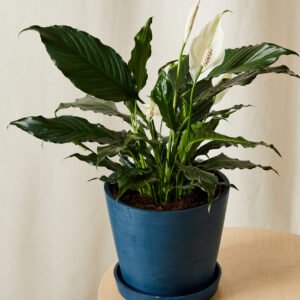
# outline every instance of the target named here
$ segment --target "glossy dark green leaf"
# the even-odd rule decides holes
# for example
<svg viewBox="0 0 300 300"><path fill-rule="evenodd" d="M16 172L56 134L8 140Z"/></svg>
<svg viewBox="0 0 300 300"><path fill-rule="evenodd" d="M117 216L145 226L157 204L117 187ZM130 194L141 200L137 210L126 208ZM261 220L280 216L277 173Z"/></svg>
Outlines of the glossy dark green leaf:
<svg viewBox="0 0 300 300"><path fill-rule="evenodd" d="M244 86L250 84L258 75L263 74L277 73L278 74L286 74L290 76L300 78L300 76L292 71L286 66L278 66L276 67L268 67L258 70L254 71L246 72L235 77L231 79L224 79L217 85L202 91L195 100L195 104L194 107L196 111L201 105L205 99L210 99L214 97L223 91L236 85Z"/></svg>
<svg viewBox="0 0 300 300"><path fill-rule="evenodd" d="M212 111L207 114L207 118L212 117L219 117L225 119L227 119L232 114L244 108L251 107L251 105L244 105L240 104L242 105L235 105L229 108L217 111Z"/></svg>
<svg viewBox="0 0 300 300"><path fill-rule="evenodd" d="M72 158L74 157L91 165L98 167L104 167L114 172L115 172L119 171L122 167L121 165L117 163L110 160L111 159L106 158L99 162L98 160L98 156L94 153L92 153L88 155L84 155L77 153L71 155L67 158Z"/></svg>
<svg viewBox="0 0 300 300"><path fill-rule="evenodd" d="M219 181L218 186L223 186L233 188L238 191L240 190L235 186L235 185L231 183L220 182Z"/></svg>
<svg viewBox="0 0 300 300"><path fill-rule="evenodd" d="M113 157L119 154L124 160L124 155L127 156L135 157L137 158L141 156L146 157L148 166L155 164L154 159L151 153L151 148L149 149L145 141L140 136L129 131L126 134L122 140L115 141L115 142L108 145L102 146L97 148L98 163L99 162L108 157Z"/></svg>
<svg viewBox="0 0 300 300"><path fill-rule="evenodd" d="M106 182L110 184L116 184L117 182L116 173L114 173L109 176L101 176L99 179L104 182Z"/></svg>
<svg viewBox="0 0 300 300"><path fill-rule="evenodd" d="M211 109L214 104L214 98L209 98L205 100L197 103L193 106L191 118L191 123L194 123L204 121L207 117L207 116Z"/></svg>
<svg viewBox="0 0 300 300"><path fill-rule="evenodd" d="M212 79L204 79L196 83L195 89L194 92L193 99L197 98L200 94L209 89L213 87ZM190 93L187 95L190 96Z"/></svg>
<svg viewBox="0 0 300 300"><path fill-rule="evenodd" d="M116 145L112 144L114 145L110 145L99 147L97 148L97 152L98 162L104 161L103 160L107 157L112 157L118 155L123 148L122 146Z"/></svg>
<svg viewBox="0 0 300 300"><path fill-rule="evenodd" d="M105 45L98 39L83 31L78 30L68 26L55 26L48 27L32 26L24 30L34 30L40 33L41 39L54 63L71 82L78 88L88 94L101 99L116 101L122 101L130 99L139 99L135 81L129 68L118 53L110 47Z"/></svg>
<svg viewBox="0 0 300 300"><path fill-rule="evenodd" d="M191 123L193 123L205 120L208 114L215 102L213 97L209 98L207 97L204 99L199 98L204 92L213 88L212 81L213 80L200 80L196 85L193 97L193 106L191 118ZM188 101L189 103L190 96L190 92L187 92L185 97L189 100Z"/></svg>
<svg viewBox="0 0 300 300"><path fill-rule="evenodd" d="M185 160L190 161L197 156L197 149L199 146L204 140L202 141L198 140L198 137L202 134L199 132L205 132L210 133L214 132L219 123L222 119L223 118L217 117L213 117L208 121L204 123L200 122L192 124L191 128L190 130L186 129L183 131L180 142L178 148L177 154L180 159L181 163L185 163Z"/></svg>
<svg viewBox="0 0 300 300"><path fill-rule="evenodd" d="M178 89L180 90L192 80L190 75L189 72L189 56L187 55L182 58L179 76L178 79ZM172 83L174 88L175 88L175 84L177 76L178 68L178 61L173 61L163 67L161 70L164 69L167 74L168 77Z"/></svg>
<svg viewBox="0 0 300 300"><path fill-rule="evenodd" d="M216 189L218 182L218 178L214 174L204 170L202 170L196 167L192 166L181 166L181 168L186 178L192 182L192 184L195 184L208 194L208 202L210 206L216 191Z"/></svg>
<svg viewBox="0 0 300 300"><path fill-rule="evenodd" d="M268 144L262 141L257 142L249 141L242 137L232 137L217 133L218 132L210 132L200 128L197 132L196 135L196 139L189 144L188 148L192 146L193 143L201 142L205 140L211 140L216 141L229 142L233 144L234 145L239 145L245 148L253 148L259 146L264 146L271 149L277 153L279 156L280 154L279 152L273 144Z"/></svg>
<svg viewBox="0 0 300 300"><path fill-rule="evenodd" d="M223 63L217 67L209 74L208 78L216 77L222 74L227 73L238 73L258 70L263 68L269 66L274 63L283 55L297 55L299 54L293 51L274 44L268 43L264 43L257 45L252 45L234 49L227 49L225 53L225 57Z"/></svg>
<svg viewBox="0 0 300 300"><path fill-rule="evenodd" d="M92 111L96 113L101 113L105 115L113 116L117 116L121 118L128 123L132 123L129 115L124 114L120 112L116 106L115 102L99 99L95 97L88 95L85 96L85 97L77 99L76 100L75 102L63 103L61 103L58 107L55 112L57 113L58 111L62 109L73 108L78 108L84 111Z"/></svg>
<svg viewBox="0 0 300 300"><path fill-rule="evenodd" d="M210 128L211 124L206 124L200 123L196 123L192 125L192 130L189 131L189 138L188 136L189 143L186 142L187 138L183 136L187 133L187 129L183 134L182 140L179 145L178 150L179 156L183 161L183 158L191 159L193 157L197 154L197 149L203 141L215 141L225 143L229 143L232 145L241 146L245 148L253 148L259 146L264 146L269 148L276 152L279 156L280 154L279 152L273 144L268 144L262 141L258 142L249 141L242 137L232 137L228 136L215 132Z"/></svg>
<svg viewBox="0 0 300 300"><path fill-rule="evenodd" d="M117 181L119 189L117 198L119 198L128 190L137 190L146 186L147 184L151 184L159 182L159 181L151 170L147 169L132 168L126 167L122 167L122 169L117 175Z"/></svg>
<svg viewBox="0 0 300 300"><path fill-rule="evenodd" d="M237 147L238 145L230 143L231 142L215 141L211 141L207 143L199 148L196 152L194 156L194 158L201 155L207 155L211 150L215 150L219 149L223 147L228 147L235 146Z"/></svg>
<svg viewBox="0 0 300 300"><path fill-rule="evenodd" d="M156 83L154 88L151 93L151 97L154 102L158 106L163 120L170 129L176 129L177 124L176 119L173 108L173 98L174 92L172 83L169 78L167 74L164 70L162 70L159 75L159 77Z"/></svg>
<svg viewBox="0 0 300 300"><path fill-rule="evenodd" d="M197 166L207 171L211 171L223 169L249 169L260 168L267 171L271 170L278 174L276 170L269 166L263 166L259 164L255 164L248 160L240 160L235 158L231 158L222 153L221 154L199 163Z"/></svg>
<svg viewBox="0 0 300 300"><path fill-rule="evenodd" d="M46 142L59 143L76 143L74 144L85 142L97 142L101 144L108 144L122 141L125 137L125 132L118 132L110 130L99 124L91 124L85 119L79 117L69 116L62 116L55 118L50 118L48 119L41 116L35 117L28 117L9 123L14 125L32 135Z"/></svg>
<svg viewBox="0 0 300 300"><path fill-rule="evenodd" d="M147 62L151 55L151 48L152 32L151 30L152 18L149 18L143 28L139 31L135 37L135 46L131 53L131 58L128 64L133 73L137 83L137 90L140 91L145 85L148 77L146 67Z"/></svg>

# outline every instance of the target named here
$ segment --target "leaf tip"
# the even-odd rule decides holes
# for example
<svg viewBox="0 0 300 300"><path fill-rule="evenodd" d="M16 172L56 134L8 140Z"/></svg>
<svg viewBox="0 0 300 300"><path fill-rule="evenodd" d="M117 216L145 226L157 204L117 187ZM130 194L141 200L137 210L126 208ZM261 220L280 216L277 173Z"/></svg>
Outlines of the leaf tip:
<svg viewBox="0 0 300 300"><path fill-rule="evenodd" d="M6 128L8 130L11 125L15 125L14 122L15 121L13 121L9 123Z"/></svg>
<svg viewBox="0 0 300 300"><path fill-rule="evenodd" d="M21 34L26 31L33 30L39 31L39 30L41 27L37 25L34 25L30 26L26 28L25 28L19 32L18 36L19 38Z"/></svg>
<svg viewBox="0 0 300 300"><path fill-rule="evenodd" d="M62 159L64 160L74 157L74 154L73 154L71 155L70 155Z"/></svg>
<svg viewBox="0 0 300 300"><path fill-rule="evenodd" d="M235 189L235 190L239 191L238 187L236 185L232 184L230 184L230 187Z"/></svg>
<svg viewBox="0 0 300 300"><path fill-rule="evenodd" d="M139 96L137 100L141 103L144 104L146 103L141 99L140 98Z"/></svg>
<svg viewBox="0 0 300 300"><path fill-rule="evenodd" d="M233 11L229 9L224 10L221 14L222 15L224 15L226 13L233 13Z"/></svg>
<svg viewBox="0 0 300 300"><path fill-rule="evenodd" d="M86 182L90 182L100 179L96 177L95 177L90 179Z"/></svg>
<svg viewBox="0 0 300 300"><path fill-rule="evenodd" d="M280 157L282 157L282 156L278 149L272 144L268 146Z"/></svg>
<svg viewBox="0 0 300 300"><path fill-rule="evenodd" d="M60 104L56 109L55 108L54 114L57 119L58 115L57 116L58 110L59 112L62 108Z"/></svg>
<svg viewBox="0 0 300 300"><path fill-rule="evenodd" d="M275 148L276 153L280 156L279 157L283 158L282 157L282 156L278 149Z"/></svg>

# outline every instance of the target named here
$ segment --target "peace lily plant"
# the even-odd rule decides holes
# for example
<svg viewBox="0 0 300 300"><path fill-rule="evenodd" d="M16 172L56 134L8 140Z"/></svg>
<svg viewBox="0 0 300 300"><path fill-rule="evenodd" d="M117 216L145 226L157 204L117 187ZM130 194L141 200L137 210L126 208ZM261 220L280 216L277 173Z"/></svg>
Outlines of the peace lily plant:
<svg viewBox="0 0 300 300"><path fill-rule="evenodd" d="M199 4L199 0L188 19L183 44L178 59L167 63L159 69L157 81L151 93L148 114L144 113L140 105L144 102L139 95L147 80L146 64L151 54L152 33L151 28L151 17L135 37L135 46L132 51L130 60L127 64L116 51L88 33L66 26L52 26L46 27L32 26L22 31L34 30L38 32L49 55L60 71L78 88L88 95L71 103L61 103L55 112L71 107L121 118L131 126L131 130L113 131L100 124L93 124L80 117L64 115L47 118L40 116L23 118L10 123L42 140L55 143L72 143L79 146L88 153L84 154L75 153L71 156L98 167L104 167L114 172L110 177L103 176L99 179L118 186L118 200L127 190L135 190L150 197L156 205L161 206L178 200L197 187L206 192L210 204L220 183L215 170L225 169L246 168L251 169L257 167L267 170L274 170L270 167L263 166L229 157L222 153L216 156L210 156L211 150L234 146L252 148L261 145L270 148L279 154L275 147L264 142L249 141L241 137L231 137L215 131L220 122L239 110L248 106L243 104L220 110L215 110L214 106L229 88L238 85L249 85L259 74L282 73L299 77L286 66L270 66L283 55L299 55L293 51L271 43L263 43L256 45L224 50L224 35L221 23L221 19L227 11L217 15L200 33L193 38L188 54L185 54L186 45L191 33ZM156 113L156 105L161 115L161 123L158 127L152 118ZM121 113L116 106L116 102L122 102L128 110L128 114ZM168 137L162 135L162 124L167 126L169 130ZM94 143L96 147L89 146L85 143ZM214 78L218 78L218 83L214 85ZM113 160L117 156L120 162Z"/></svg>
<svg viewBox="0 0 300 300"><path fill-rule="evenodd" d="M146 65L151 55L152 17L148 20L135 37L135 45L127 64L114 49L87 33L68 26L56 26L42 27L35 25L23 30L37 31L51 58L59 70L78 88L87 95L70 103L60 103L53 118L36 116L19 119L10 123L44 141L61 144L72 143L80 147L83 151L69 155L97 167L104 167L112 172L110 176L101 176L100 180L105 182L105 190L111 222L120 264L115 267L115 277L122 295L127 299L170 299L174 296L191 295L179 299L209 299L216 290L221 275L220 267L216 262L227 202L229 187L234 187L219 170L224 169L250 169L257 168L276 171L271 167L229 157L223 153L212 156L212 151L232 147L253 148L259 146L267 147L281 155L274 145L259 141L251 141L241 137L228 136L217 131L218 124L240 110L250 105L242 104L219 110L215 106L231 87L249 85L260 75L274 73L300 77L284 65L273 66L282 55L299 55L293 51L271 43L264 43L232 49L224 49L224 34L221 23L223 18L230 11L220 13L190 40L200 1L198 0L190 13L178 59L166 63L158 71L158 78L150 94L149 101L141 99L140 92L144 87L148 77ZM123 130L115 131L100 124L94 124L83 118L70 115L60 115L60 111L71 107L120 118L127 124ZM118 101L122 103L128 113L121 112L117 106ZM150 213L159 210L176 210L171 213ZM168 135L163 134L168 129Z"/></svg>

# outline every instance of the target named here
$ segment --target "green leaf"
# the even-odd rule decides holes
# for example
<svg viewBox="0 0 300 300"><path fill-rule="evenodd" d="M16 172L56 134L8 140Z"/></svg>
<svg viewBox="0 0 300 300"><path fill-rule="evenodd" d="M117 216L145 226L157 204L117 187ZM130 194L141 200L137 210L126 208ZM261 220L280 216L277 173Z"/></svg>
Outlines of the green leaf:
<svg viewBox="0 0 300 300"><path fill-rule="evenodd" d="M122 167L121 165L115 162L114 162L107 158L103 159L100 163L98 160L98 156L94 153L92 153L88 155L83 155L78 153L75 153L66 158L72 158L74 157L91 165L98 167L104 167L114 172L119 172Z"/></svg>
<svg viewBox="0 0 300 300"><path fill-rule="evenodd" d="M224 147L239 146L235 144L230 143L232 142L215 141L211 141L207 143L199 148L196 152L194 156L194 158L201 155L206 155L210 152L208 151L219 149L223 147Z"/></svg>
<svg viewBox="0 0 300 300"><path fill-rule="evenodd" d="M229 142L234 145L239 145L245 148L253 148L259 146L264 146L269 148L276 152L281 157L280 153L273 144L268 144L262 141L257 142L249 141L242 137L232 137L221 134L215 132L211 132L201 129L197 133L196 139L187 146L189 147L194 143L199 141L201 142L205 140L211 140L216 141Z"/></svg>
<svg viewBox="0 0 300 300"><path fill-rule="evenodd" d="M118 199L128 190L137 190L143 187L148 184L152 184L158 182L159 182L152 171L153 170L136 168L122 167L121 171L117 174L117 181L119 189L117 197Z"/></svg>
<svg viewBox="0 0 300 300"><path fill-rule="evenodd" d="M172 83L167 74L163 69L159 74L159 76L154 88L151 93L151 97L154 102L158 105L163 120L170 129L176 129L177 125L176 119L173 108L173 98L174 92Z"/></svg>
<svg viewBox="0 0 300 300"><path fill-rule="evenodd" d="M104 161L103 160L107 157L111 157L115 156L120 153L120 152L123 148L122 146L114 145L106 145L108 146L99 147L97 148L97 152L98 162Z"/></svg>
<svg viewBox="0 0 300 300"><path fill-rule="evenodd" d="M211 101L209 100L205 100L201 106L203 109L203 113L202 118L205 118L206 123L205 124L208 130L215 130L218 126L220 122L220 121L225 120L231 116L231 114L232 114L238 111L243 108L249 107L252 105L236 105L230 108L218 111L212 111L208 113L207 112L209 108L209 105L211 105ZM204 109L206 102L208 106L206 112ZM191 120L194 121L194 119ZM208 121L206 120L209 119Z"/></svg>
<svg viewBox="0 0 300 300"><path fill-rule="evenodd" d="M223 91L236 85L244 86L250 84L258 75L263 74L276 73L281 74L281 73L289 75L295 77L300 78L300 76L292 71L286 66L278 66L276 67L268 67L259 70L247 72L239 75L231 79L223 79L220 83L213 87L207 89L200 93L196 99L195 98L194 110L197 110L202 104L204 99L210 99Z"/></svg>
<svg viewBox="0 0 300 300"><path fill-rule="evenodd" d="M98 39L83 31L78 30L68 26L58 26L42 27L34 25L22 31L33 30L39 32L41 39L45 46L49 55L55 64L66 77L70 79L75 86L86 93L101 99L117 101L122 101L130 99L139 99L135 81L129 68L118 53L110 47L105 45Z"/></svg>
<svg viewBox="0 0 300 300"><path fill-rule="evenodd" d="M193 166L181 166L181 168L186 178L191 181L193 185L197 185L199 187L208 194L208 200L209 208L212 201L216 191L216 189L218 182L218 177L213 174L209 172L205 171Z"/></svg>
<svg viewBox="0 0 300 300"><path fill-rule="evenodd" d="M146 67L147 62L151 55L151 47L152 33L151 29L152 19L150 17L144 26L138 33L135 37L135 46L131 53L131 58L128 64L134 75L137 83L137 90L140 91L145 85L148 77Z"/></svg>
<svg viewBox="0 0 300 300"><path fill-rule="evenodd" d="M76 144L84 142L97 142L101 144L107 144L120 142L124 139L126 134L123 132L118 132L110 130L99 124L91 124L85 119L79 117L69 116L62 116L55 118L50 118L48 119L41 116L31 117L24 118L11 122L10 125L14 125L21 129L42 140L47 142L58 143L74 143Z"/></svg>
<svg viewBox="0 0 300 300"><path fill-rule="evenodd" d="M100 162L107 157L112 157L118 155L122 156L121 157L123 161L125 156L138 157L142 156L146 158L148 166L155 163L154 159L151 153L151 148L148 148L146 142L140 136L129 131L125 135L124 139L115 142L108 145L102 146L97 148L97 152L98 162Z"/></svg>
<svg viewBox="0 0 300 300"><path fill-rule="evenodd" d="M189 136L188 140L191 141L186 145L186 137L183 136L187 133L187 129L183 134L182 139L180 143L179 148L180 149L179 154L182 161L182 157L186 158L189 160L197 154L197 149L200 144L205 141L216 141L224 143L229 143L232 145L241 146L245 148L253 148L259 146L264 146L269 148L276 152L279 156L280 154L274 145L266 143L262 141L258 142L249 141L242 137L232 137L228 136L215 132L211 128L211 124L207 124L199 122L192 125L192 130L189 131Z"/></svg>
<svg viewBox="0 0 300 300"><path fill-rule="evenodd" d="M73 108L78 108L84 111L92 111L96 113L101 113L105 115L113 116L117 116L121 118L128 123L132 123L131 122L130 116L122 113L117 109L115 102L99 99L95 97L88 95L85 96L85 97L77 99L76 100L75 102L65 103L61 103L56 110L55 113L62 109Z"/></svg>
<svg viewBox="0 0 300 300"><path fill-rule="evenodd" d="M212 80L200 80L196 85L193 100L194 105L193 106L191 119L191 123L195 123L196 122L205 120L208 114L215 102L215 100L213 97L204 99L205 100L200 100L199 96L203 94L204 91L209 90L213 87L212 82ZM190 97L190 92L186 95L187 99L191 98Z"/></svg>
<svg viewBox="0 0 300 300"><path fill-rule="evenodd" d="M117 183L116 179L117 181L116 177L116 173L115 173L111 174L111 175L107 177L108 176L101 176L99 179L104 182L108 182L110 184L115 184Z"/></svg>
<svg viewBox="0 0 300 300"><path fill-rule="evenodd" d="M237 190L238 192L239 190L234 184L222 182L220 182L219 181L218 186L223 186L233 188Z"/></svg>
<svg viewBox="0 0 300 300"><path fill-rule="evenodd" d="M263 43L258 45L252 45L234 49L227 49L225 53L225 57L223 63L217 67L209 74L208 78L216 77L222 74L227 73L238 73L252 71L260 69L269 66L274 63L283 55L298 55L298 53L288 49L282 47L275 44L267 43Z"/></svg>
<svg viewBox="0 0 300 300"><path fill-rule="evenodd" d="M184 88L187 83L193 84L192 79L189 73L189 55L184 55L181 62L180 73L178 79L178 87L179 91L183 86ZM168 77L172 83L174 88L175 88L177 76L178 66L178 61L173 61L161 68L160 70L165 69L165 73L166 72Z"/></svg>
<svg viewBox="0 0 300 300"><path fill-rule="evenodd" d="M223 119L227 119L230 115L238 111L243 108L251 107L253 105L235 105L231 107L230 108L217 111L212 111L207 114L207 118L210 117L219 117Z"/></svg>
<svg viewBox="0 0 300 300"><path fill-rule="evenodd" d="M255 164L248 160L240 160L235 158L231 158L222 153L221 154L217 156L201 162L197 165L198 167L203 169L207 171L213 171L223 169L247 169L260 168L264 170L272 170L276 173L279 174L276 170L269 166L263 166L259 164Z"/></svg>

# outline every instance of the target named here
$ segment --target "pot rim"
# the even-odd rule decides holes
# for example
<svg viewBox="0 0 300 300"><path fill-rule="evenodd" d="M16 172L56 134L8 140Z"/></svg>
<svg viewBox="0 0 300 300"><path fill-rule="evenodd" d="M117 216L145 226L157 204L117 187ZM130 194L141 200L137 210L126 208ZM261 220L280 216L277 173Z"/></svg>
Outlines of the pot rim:
<svg viewBox="0 0 300 300"><path fill-rule="evenodd" d="M118 201L111 193L110 189L110 185L107 181L105 184L104 182L104 190L109 199L109 201L112 201L117 204L124 207L141 212L151 213L156 214L171 214L186 213L195 210L200 210L204 209L208 210L208 204L206 204L191 208L176 210L169 210L164 211L145 209L135 207L122 202L123 201ZM218 202L225 197L225 195L229 192L230 186L229 186L229 181L225 174L219 171L215 172L222 178L224 183L228 184L227 186L224 186L224 188L223 192L213 199L211 206L215 206L217 202Z"/></svg>

